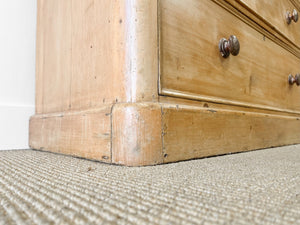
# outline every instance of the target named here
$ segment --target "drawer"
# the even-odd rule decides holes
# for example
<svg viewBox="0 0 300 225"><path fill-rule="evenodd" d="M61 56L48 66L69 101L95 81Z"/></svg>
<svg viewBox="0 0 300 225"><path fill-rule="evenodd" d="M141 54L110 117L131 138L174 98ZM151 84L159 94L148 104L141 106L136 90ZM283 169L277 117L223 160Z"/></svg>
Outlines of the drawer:
<svg viewBox="0 0 300 225"><path fill-rule="evenodd" d="M295 56L264 36L227 10L212 1L184 0L160 0L160 19L160 94L162 95L178 97L254 107L283 111L300 111L300 88L295 85L289 85L288 80L289 74L300 73L300 60ZM238 56L231 55L226 59L221 56L218 45L221 38L227 38L231 35L236 35L240 43L240 51Z"/></svg>
<svg viewBox="0 0 300 225"><path fill-rule="evenodd" d="M299 9L289 0L237 0L234 2L239 2L240 4L254 12L257 16L262 18L268 23L276 30L278 31L300 48L300 21L294 22L293 19L289 25L286 20L286 16L287 12L292 13L295 9L299 16ZM232 0L228 0L229 2Z"/></svg>

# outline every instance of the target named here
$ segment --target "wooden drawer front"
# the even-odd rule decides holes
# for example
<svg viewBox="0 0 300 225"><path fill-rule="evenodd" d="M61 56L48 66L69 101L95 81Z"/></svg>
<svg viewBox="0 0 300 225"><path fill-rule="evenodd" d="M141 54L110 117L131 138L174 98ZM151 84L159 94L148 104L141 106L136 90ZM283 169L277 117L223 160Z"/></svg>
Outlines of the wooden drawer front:
<svg viewBox="0 0 300 225"><path fill-rule="evenodd" d="M241 105L287 111L300 111L300 88L295 85L291 86L288 83L288 74L300 73L300 60L290 53L270 40L260 33L249 26L234 15L212 1L186 0L160 0L160 94L165 95ZM226 60L221 56L218 47L219 40L235 34L239 40L241 48L238 56L230 56Z"/></svg>
<svg viewBox="0 0 300 225"><path fill-rule="evenodd" d="M296 45L300 48L300 20L296 24L293 20L290 24L287 24L285 16L287 11L291 12L296 9L300 17L300 12L298 8L293 4L292 4L290 0L236 0L241 4L246 7L254 11L258 16L262 18L273 27L285 36ZM228 0L231 1L233 0Z"/></svg>

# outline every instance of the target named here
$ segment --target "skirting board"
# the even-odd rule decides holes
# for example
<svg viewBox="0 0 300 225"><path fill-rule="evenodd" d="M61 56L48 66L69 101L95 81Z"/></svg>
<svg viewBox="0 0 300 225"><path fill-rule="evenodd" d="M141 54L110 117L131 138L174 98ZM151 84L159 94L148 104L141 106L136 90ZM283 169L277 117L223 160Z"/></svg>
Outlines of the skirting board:
<svg viewBox="0 0 300 225"><path fill-rule="evenodd" d="M105 162L130 166L137 166L152 165L230 153L300 143L300 118L296 116L285 116L262 113L216 109L183 105L160 103L119 103L112 105L107 105L100 109L78 112L69 112L57 114L34 115L30 121L30 148L67 154Z"/></svg>
<svg viewBox="0 0 300 225"><path fill-rule="evenodd" d="M28 121L31 115L34 114L34 106L30 105L14 105L4 104L0 106L0 150L24 149L28 149L28 135L29 123Z"/></svg>

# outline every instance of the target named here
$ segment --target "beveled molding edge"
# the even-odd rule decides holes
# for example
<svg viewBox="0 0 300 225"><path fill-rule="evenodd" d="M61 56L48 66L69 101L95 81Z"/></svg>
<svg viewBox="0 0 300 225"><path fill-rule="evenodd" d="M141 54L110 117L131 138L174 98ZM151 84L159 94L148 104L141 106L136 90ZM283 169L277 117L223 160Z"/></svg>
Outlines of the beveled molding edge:
<svg viewBox="0 0 300 225"><path fill-rule="evenodd" d="M297 0L290 0L291 3L299 10L300 10L300 2Z"/></svg>
<svg viewBox="0 0 300 225"><path fill-rule="evenodd" d="M224 104L229 105L238 106L263 110L285 113L300 115L300 111L284 109L279 108L275 107L258 104L247 103L239 101L229 100L221 98L216 97L212 97L198 94L194 94L185 92L178 91L171 89L162 88L160 92L161 97L162 96L167 96L191 100L204 101L208 102Z"/></svg>
<svg viewBox="0 0 300 225"><path fill-rule="evenodd" d="M300 59L300 47L299 47L285 36L285 35L249 8L234 0L211 0L235 16L260 33L288 51Z"/></svg>

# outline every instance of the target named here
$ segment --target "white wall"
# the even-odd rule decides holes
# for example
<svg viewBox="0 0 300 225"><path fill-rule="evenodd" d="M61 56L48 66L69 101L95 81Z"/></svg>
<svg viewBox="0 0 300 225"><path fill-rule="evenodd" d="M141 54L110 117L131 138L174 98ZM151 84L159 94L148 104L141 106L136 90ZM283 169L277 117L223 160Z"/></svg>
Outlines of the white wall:
<svg viewBox="0 0 300 225"><path fill-rule="evenodd" d="M0 150L9 149L21 149L28 148L28 133L29 117L34 114L35 73L35 48L36 26L36 0L0 0Z"/></svg>

